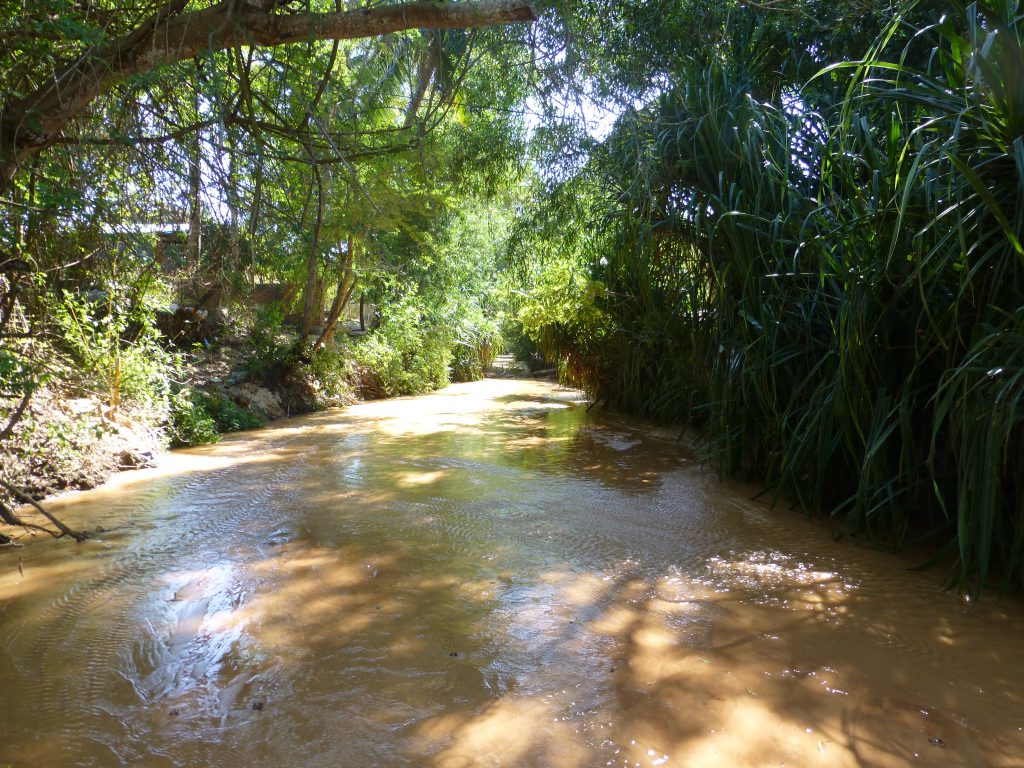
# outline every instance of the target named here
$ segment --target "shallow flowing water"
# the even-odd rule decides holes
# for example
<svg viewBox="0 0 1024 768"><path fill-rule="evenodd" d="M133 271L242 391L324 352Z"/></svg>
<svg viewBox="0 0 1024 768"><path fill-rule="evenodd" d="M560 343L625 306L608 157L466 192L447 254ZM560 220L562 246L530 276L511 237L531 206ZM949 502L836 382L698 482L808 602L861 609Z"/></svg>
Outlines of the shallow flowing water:
<svg viewBox="0 0 1024 768"><path fill-rule="evenodd" d="M1021 766L1024 762L1024 609L991 597L975 608L937 589L938 572L913 573L896 557L830 538L827 531L795 514L750 500L751 489L724 484L667 440L588 415L572 393L544 383L494 380L282 422L210 447L171 454L158 469L123 474L108 486L52 505L67 521L99 530L86 544L38 542L0 555L0 764L19 766L682 766L852 765Z"/></svg>

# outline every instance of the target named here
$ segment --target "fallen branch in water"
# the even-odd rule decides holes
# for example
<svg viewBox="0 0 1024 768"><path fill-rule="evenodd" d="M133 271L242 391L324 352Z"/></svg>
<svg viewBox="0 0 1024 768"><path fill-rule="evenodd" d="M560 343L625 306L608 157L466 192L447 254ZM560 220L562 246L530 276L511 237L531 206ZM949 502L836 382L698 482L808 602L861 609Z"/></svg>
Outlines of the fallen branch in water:
<svg viewBox="0 0 1024 768"><path fill-rule="evenodd" d="M59 538L62 534L57 531L53 531L45 527L26 522L16 515L12 509L2 502L0 502L0 522L13 526L21 527L28 532L37 531ZM3 536L2 541L3 546L13 546L14 542L9 537Z"/></svg>
<svg viewBox="0 0 1024 768"><path fill-rule="evenodd" d="M32 506L58 529L59 534L47 528L22 521L7 505L0 502L0 519L9 524L47 533L57 538L67 535L79 543L87 538L87 533L75 531L69 528L24 491L0 479L0 486L11 494Z"/></svg>

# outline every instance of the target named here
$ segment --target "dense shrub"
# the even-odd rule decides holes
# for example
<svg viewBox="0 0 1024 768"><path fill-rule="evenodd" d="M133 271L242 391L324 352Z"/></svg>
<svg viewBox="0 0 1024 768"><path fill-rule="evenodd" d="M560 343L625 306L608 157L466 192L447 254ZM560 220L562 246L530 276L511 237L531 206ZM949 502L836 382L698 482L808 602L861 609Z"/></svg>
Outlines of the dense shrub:
<svg viewBox="0 0 1024 768"><path fill-rule="evenodd" d="M452 346L451 379L456 382L476 381L482 379L485 371L505 347L498 320L487 316L478 305L472 304L462 315L457 325Z"/></svg>
<svg viewBox="0 0 1024 768"><path fill-rule="evenodd" d="M340 339L336 344L323 347L312 358L307 367L325 405L337 405L349 402L353 396L353 387L352 382L355 375L356 364L352 357L352 353L348 342Z"/></svg>
<svg viewBox="0 0 1024 768"><path fill-rule="evenodd" d="M276 383L273 379L279 377L282 369L293 365L297 362L293 341L282 335L284 311L279 304L274 304L257 312L246 339L245 358L245 371L254 378L262 380L270 384Z"/></svg>
<svg viewBox="0 0 1024 768"><path fill-rule="evenodd" d="M112 280L101 287L85 292L63 291L49 301L49 315L61 334L55 339L56 351L64 354L74 368L76 381L83 393L100 395L111 407L124 406L138 410L147 410L159 420L166 413L171 381L180 364L179 356L167 350L160 342L160 335L155 326L154 295L142 281L129 285Z"/></svg>
<svg viewBox="0 0 1024 768"><path fill-rule="evenodd" d="M219 393L207 393L182 387L170 397L170 417L167 430L171 445L177 447L206 444L219 441L221 433L257 428L265 423L260 417L240 407L229 398Z"/></svg>
<svg viewBox="0 0 1024 768"><path fill-rule="evenodd" d="M178 447L207 444L216 442L221 438L216 422L203 406L200 396L188 389L181 389L170 397L170 420L167 431L170 444L174 447Z"/></svg>
<svg viewBox="0 0 1024 768"><path fill-rule="evenodd" d="M370 397L396 396L423 393L447 385L450 381L449 367L452 359L450 330L424 327L422 310L410 296L387 308L379 328L353 343L352 351L354 360L359 369L359 395Z"/></svg>
<svg viewBox="0 0 1024 768"><path fill-rule="evenodd" d="M213 420L218 432L224 433L257 428L263 425L263 419L251 412L239 406L227 396L219 393L210 394L199 392L194 392L192 398L193 402L204 410L209 417Z"/></svg>

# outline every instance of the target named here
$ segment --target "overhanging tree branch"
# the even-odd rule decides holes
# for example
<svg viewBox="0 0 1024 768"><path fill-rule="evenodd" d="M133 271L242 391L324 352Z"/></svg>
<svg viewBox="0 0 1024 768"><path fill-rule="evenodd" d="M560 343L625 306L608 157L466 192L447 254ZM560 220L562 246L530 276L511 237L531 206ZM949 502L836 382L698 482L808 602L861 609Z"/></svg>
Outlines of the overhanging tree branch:
<svg viewBox="0 0 1024 768"><path fill-rule="evenodd" d="M279 14L256 5L229 0L201 10L185 12L189 0L174 0L130 33L105 45L94 47L56 73L52 80L24 98L3 106L0 115L0 194L4 191L20 164L57 140L70 121L80 114L95 98L121 80L208 52L244 46L275 46L311 40L337 40L373 37L410 29L441 29L476 28L498 24L532 22L537 16L527 0L481 0L474 2L417 2L331 13L297 13Z"/></svg>

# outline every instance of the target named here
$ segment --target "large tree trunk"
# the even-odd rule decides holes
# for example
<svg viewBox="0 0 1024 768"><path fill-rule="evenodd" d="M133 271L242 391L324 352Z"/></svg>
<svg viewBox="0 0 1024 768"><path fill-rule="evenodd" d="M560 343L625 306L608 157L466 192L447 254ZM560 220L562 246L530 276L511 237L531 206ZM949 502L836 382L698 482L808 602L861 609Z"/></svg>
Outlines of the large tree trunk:
<svg viewBox="0 0 1024 768"><path fill-rule="evenodd" d="M420 108L425 97L437 66L437 60L436 41L430 40L422 52L417 63L415 86L406 112L403 127L407 129L413 126Z"/></svg>
<svg viewBox="0 0 1024 768"><path fill-rule="evenodd" d="M422 28L440 29L473 28L505 23L535 21L535 12L526 0L479 0L475 2L418 2L363 8L346 12L279 14L255 4L229 0L191 12L184 12L190 0L172 0L149 19L124 37L102 46L96 46L57 72L41 86L20 100L3 105L0 115L0 194L4 191L21 162L52 144L70 122L99 95L128 77L196 56L202 52L257 45L270 46L314 40L338 40L377 36L404 30Z"/></svg>
<svg viewBox="0 0 1024 768"><path fill-rule="evenodd" d="M305 343L306 338L310 335L315 321L322 313L322 303L323 295L318 286L318 273L320 242L326 203L323 173L319 166L314 166L313 170L317 188L317 211L307 261L307 272L304 293L304 302L300 336L301 343Z"/></svg>
<svg viewBox="0 0 1024 768"><path fill-rule="evenodd" d="M347 252L344 257L339 258L337 273L337 283L336 294L323 329L321 333L311 348L311 354L314 354L327 344L333 342L336 327L342 312L349 302L357 284L354 266L355 262L355 239L351 234L348 239L348 245Z"/></svg>
<svg viewBox="0 0 1024 768"><path fill-rule="evenodd" d="M201 202L202 180L201 176L202 152L201 132L197 131L194 136L193 144L190 150L188 158L189 166L189 190L188 194L189 214L189 224L185 246L185 259L187 267L195 272L199 269L201 257L201 223L202 213ZM198 91L195 98L198 106Z"/></svg>
<svg viewBox="0 0 1024 768"><path fill-rule="evenodd" d="M228 274L236 274L241 267L241 259L242 241L240 229L239 212L240 198L237 164L237 143L235 134L232 130L226 137L226 142L229 147L228 167L226 196L229 209L229 262L226 266Z"/></svg>

